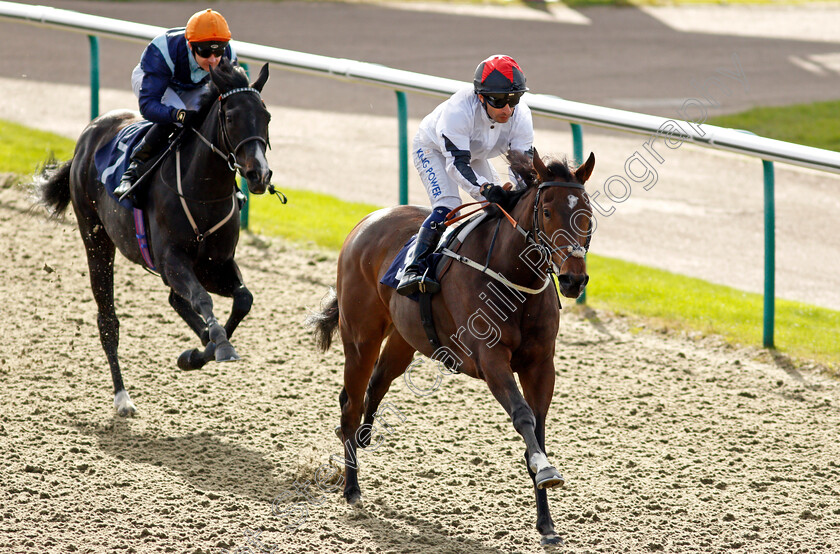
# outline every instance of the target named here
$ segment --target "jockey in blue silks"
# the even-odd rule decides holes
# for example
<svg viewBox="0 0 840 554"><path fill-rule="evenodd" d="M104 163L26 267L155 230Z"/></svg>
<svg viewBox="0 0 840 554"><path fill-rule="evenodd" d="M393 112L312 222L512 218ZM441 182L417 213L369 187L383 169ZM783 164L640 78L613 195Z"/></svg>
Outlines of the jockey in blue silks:
<svg viewBox="0 0 840 554"><path fill-rule="evenodd" d="M139 176L138 168L160 151L178 125L189 127L198 123L198 105L202 89L209 79L209 69L218 65L223 56L235 62L236 57L229 43L231 35L227 22L220 13L207 9L193 14L185 27L171 29L153 39L145 49L138 64L132 72L132 88L139 101L140 112L145 119L154 123L131 157L131 162L114 193L118 197L130 190Z"/></svg>

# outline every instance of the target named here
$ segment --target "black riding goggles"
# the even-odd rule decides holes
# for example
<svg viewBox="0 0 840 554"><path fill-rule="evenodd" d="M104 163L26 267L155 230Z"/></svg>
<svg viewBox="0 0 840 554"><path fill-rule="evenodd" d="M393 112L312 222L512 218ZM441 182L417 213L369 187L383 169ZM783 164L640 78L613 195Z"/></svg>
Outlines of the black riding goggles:
<svg viewBox="0 0 840 554"><path fill-rule="evenodd" d="M192 51L197 55L203 58L209 58L213 56L221 57L224 53L228 43L221 41L208 41L206 42L191 43Z"/></svg>
<svg viewBox="0 0 840 554"><path fill-rule="evenodd" d="M484 94L482 95L487 103L494 108L499 109L503 108L507 105L513 108L518 104L523 94L524 93L504 93L500 94Z"/></svg>

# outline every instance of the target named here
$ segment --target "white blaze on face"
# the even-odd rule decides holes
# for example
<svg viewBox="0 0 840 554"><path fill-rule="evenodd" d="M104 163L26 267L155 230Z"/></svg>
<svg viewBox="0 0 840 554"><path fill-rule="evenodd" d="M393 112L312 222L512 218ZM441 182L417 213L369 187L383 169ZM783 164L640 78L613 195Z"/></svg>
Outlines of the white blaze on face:
<svg viewBox="0 0 840 554"><path fill-rule="evenodd" d="M258 147L255 157L257 164L261 167L269 168L268 160L266 159L264 150Z"/></svg>
<svg viewBox="0 0 840 554"><path fill-rule="evenodd" d="M570 209L573 209L576 205L578 201L578 198L574 195L568 195L567 200L568 198L568 204Z"/></svg>

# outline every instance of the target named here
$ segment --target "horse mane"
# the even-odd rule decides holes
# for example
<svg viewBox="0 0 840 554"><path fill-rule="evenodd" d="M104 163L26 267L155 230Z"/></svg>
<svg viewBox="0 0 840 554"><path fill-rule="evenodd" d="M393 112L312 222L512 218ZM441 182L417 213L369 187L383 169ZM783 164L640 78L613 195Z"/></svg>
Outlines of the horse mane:
<svg viewBox="0 0 840 554"><path fill-rule="evenodd" d="M250 86L247 75L243 68L223 57L217 67L213 70L213 76L204 87L198 101L199 111L203 119L209 110L222 93L238 88L245 88Z"/></svg>
<svg viewBox="0 0 840 554"><path fill-rule="evenodd" d="M534 187L545 181L552 181L575 182L573 170L570 166L567 158L558 159L547 157L540 157L548 172L548 178L542 180L534 167L532 157L523 152L511 151L507 155L507 159L511 169L515 174L519 176L526 186L526 190ZM535 149L534 156L539 156Z"/></svg>

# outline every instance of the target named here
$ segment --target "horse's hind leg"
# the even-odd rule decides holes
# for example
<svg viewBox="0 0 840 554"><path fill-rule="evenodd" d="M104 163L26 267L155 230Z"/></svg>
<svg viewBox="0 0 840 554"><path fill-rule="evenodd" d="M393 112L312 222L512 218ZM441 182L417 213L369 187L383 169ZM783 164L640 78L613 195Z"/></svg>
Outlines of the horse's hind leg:
<svg viewBox="0 0 840 554"><path fill-rule="evenodd" d="M101 343L110 367L115 393L114 406L120 417L133 416L136 412L136 408L124 386L117 354L119 339L119 323L114 306L113 283L113 268L115 253L115 247L95 214L86 214L77 208L76 213L87 256L92 290L98 310L97 321Z"/></svg>
<svg viewBox="0 0 840 554"><path fill-rule="evenodd" d="M345 356L344 387L340 400L342 410L341 421L341 439L344 445L345 459L345 478L344 497L350 505L354 504L362 497L358 481L358 473L357 446L359 446L359 434L360 422L365 401L365 394L384 334L384 330L373 328L372 320L361 316L353 322L357 325L364 325L367 329L351 329L351 324L345 319L343 311L340 327ZM364 340L354 342L354 337L368 337Z"/></svg>
<svg viewBox="0 0 840 554"><path fill-rule="evenodd" d="M367 388L364 423L369 431L359 436L359 445L364 448L370 444L372 429L375 419L381 419L382 430L389 434L391 433L391 427L386 419L384 413L378 413L381 401L389 389L392 382L405 372L414 355L415 349L404 340L405 339L394 330L388 338L374 367L373 373ZM405 418L397 411L394 415L401 420ZM382 412L386 410L393 411L386 405Z"/></svg>

